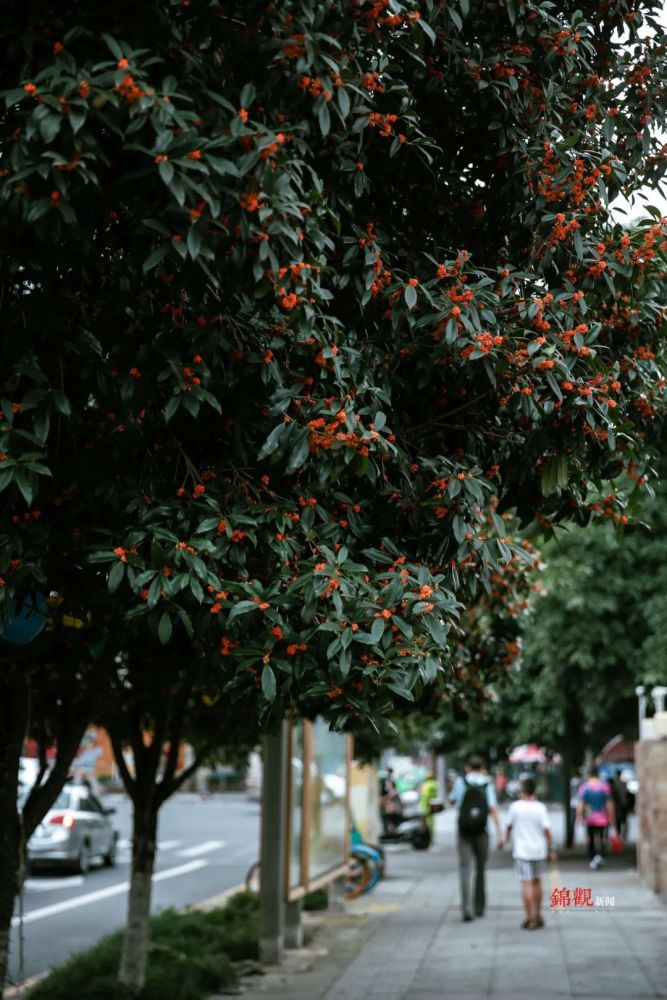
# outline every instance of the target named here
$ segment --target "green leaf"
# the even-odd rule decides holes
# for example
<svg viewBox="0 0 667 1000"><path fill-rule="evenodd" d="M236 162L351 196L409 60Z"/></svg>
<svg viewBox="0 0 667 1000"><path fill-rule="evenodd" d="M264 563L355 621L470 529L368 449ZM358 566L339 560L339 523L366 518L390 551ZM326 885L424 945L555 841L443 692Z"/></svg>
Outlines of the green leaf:
<svg viewBox="0 0 667 1000"><path fill-rule="evenodd" d="M123 58L123 52L118 42L113 37L106 33L102 34L102 38L110 50L115 59L119 60Z"/></svg>
<svg viewBox="0 0 667 1000"><path fill-rule="evenodd" d="M197 259L201 245L202 239L200 227L192 225L188 231L186 242L188 251L193 260Z"/></svg>
<svg viewBox="0 0 667 1000"><path fill-rule="evenodd" d="M541 481L541 489L544 496L548 496L554 493L557 484L558 472L558 463L557 458L552 458L547 464L542 474Z"/></svg>
<svg viewBox="0 0 667 1000"><path fill-rule="evenodd" d="M169 246L165 244L152 252L143 264L143 272L146 273L151 270L164 259L168 252Z"/></svg>
<svg viewBox="0 0 667 1000"><path fill-rule="evenodd" d="M289 425L281 421L271 432L265 441L258 455L258 460L262 460L272 453L278 448L281 441L288 429Z"/></svg>
<svg viewBox="0 0 667 1000"><path fill-rule="evenodd" d="M62 120L61 115L49 115L41 119L39 126L41 135L45 143L49 143L53 141L60 131Z"/></svg>
<svg viewBox="0 0 667 1000"><path fill-rule="evenodd" d="M350 108L350 100L347 92L344 87L341 87L338 92L338 105L343 119L347 118Z"/></svg>
<svg viewBox="0 0 667 1000"><path fill-rule="evenodd" d="M174 175L174 168L172 162L168 161L160 161L158 167L159 173L162 179L167 186L171 185Z"/></svg>
<svg viewBox="0 0 667 1000"><path fill-rule="evenodd" d="M417 302L417 292L415 286L408 284L405 288L404 292L404 296L408 309L412 310Z"/></svg>
<svg viewBox="0 0 667 1000"><path fill-rule="evenodd" d="M167 610L161 616L158 627L158 638L162 645L166 645L169 641L172 635L173 628L171 615Z"/></svg>
<svg viewBox="0 0 667 1000"><path fill-rule="evenodd" d="M15 472L14 480L22 495L27 505L30 506L34 496L34 490L31 478L28 474L18 469Z"/></svg>
<svg viewBox="0 0 667 1000"><path fill-rule="evenodd" d="M309 453L309 437L307 429L301 429L298 434L298 439L292 451L286 468L286 472L290 473L295 471L303 465Z"/></svg>
<svg viewBox="0 0 667 1000"><path fill-rule="evenodd" d="M69 119L72 130L75 134L82 128L87 116L87 112L85 108L72 108L69 113Z"/></svg>
<svg viewBox="0 0 667 1000"><path fill-rule="evenodd" d="M125 575L125 564L119 559L112 567L109 573L108 580L108 589L110 593L114 593L120 585Z"/></svg>
<svg viewBox="0 0 667 1000"><path fill-rule="evenodd" d="M71 416L72 412L71 405L68 398L62 390L54 389L52 393L55 409L64 416Z"/></svg>
<svg viewBox="0 0 667 1000"><path fill-rule="evenodd" d="M267 701L271 702L275 701L276 695L276 680L274 672L271 666L267 664L263 668L261 681L262 691Z"/></svg>
<svg viewBox="0 0 667 1000"><path fill-rule="evenodd" d="M318 119L322 135L325 136L329 134L331 121L330 114L327 103L323 102L318 111Z"/></svg>
<svg viewBox="0 0 667 1000"><path fill-rule="evenodd" d="M255 87L253 83L246 83L242 90L240 97L240 108L248 109L255 99Z"/></svg>
<svg viewBox="0 0 667 1000"><path fill-rule="evenodd" d="M434 641L443 649L446 647L446 635L444 627L439 618L432 614L424 616L425 623Z"/></svg>
<svg viewBox="0 0 667 1000"><path fill-rule="evenodd" d="M164 411L165 419L168 423L180 406L181 398L180 394L174 395L167 401Z"/></svg>
<svg viewBox="0 0 667 1000"><path fill-rule="evenodd" d="M385 620L382 616L374 620L371 629L371 638L374 643L378 643L385 631Z"/></svg>
<svg viewBox="0 0 667 1000"><path fill-rule="evenodd" d="M234 605L229 614L228 619L230 621L251 611L256 610L258 606L254 601L248 600L241 600Z"/></svg>

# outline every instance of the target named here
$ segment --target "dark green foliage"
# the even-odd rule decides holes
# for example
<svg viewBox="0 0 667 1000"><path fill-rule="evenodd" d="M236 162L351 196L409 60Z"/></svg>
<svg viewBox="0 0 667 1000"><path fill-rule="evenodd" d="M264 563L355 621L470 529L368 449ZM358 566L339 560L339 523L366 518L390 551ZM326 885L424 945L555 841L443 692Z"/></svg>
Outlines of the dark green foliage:
<svg viewBox="0 0 667 1000"><path fill-rule="evenodd" d="M319 911L327 909L328 905L328 892L326 888L322 888L309 893L304 897L303 906L304 911Z"/></svg>
<svg viewBox="0 0 667 1000"><path fill-rule="evenodd" d="M239 893L223 908L205 912L192 910L184 913L168 910L151 920L151 941L145 988L139 1000L202 1000L217 990L228 988L237 984L237 975L233 963L258 958L258 898L252 893ZM71 1000L74 996L86 1000L120 1000L117 973L123 933L119 932L102 939L97 945L73 957L50 973L30 994L30 1000Z"/></svg>

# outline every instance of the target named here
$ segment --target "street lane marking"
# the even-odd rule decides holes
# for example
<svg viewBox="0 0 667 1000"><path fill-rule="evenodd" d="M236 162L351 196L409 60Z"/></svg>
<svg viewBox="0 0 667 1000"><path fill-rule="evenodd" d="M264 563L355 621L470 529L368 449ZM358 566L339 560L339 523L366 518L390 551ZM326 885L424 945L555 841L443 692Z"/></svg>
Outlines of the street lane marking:
<svg viewBox="0 0 667 1000"><path fill-rule="evenodd" d="M226 846L226 842L224 841L210 840L179 851L178 854L182 857L195 857L199 855L217 850Z"/></svg>
<svg viewBox="0 0 667 1000"><path fill-rule="evenodd" d="M192 861L170 869L163 870L154 875L152 881L157 882L169 879L201 868L207 866L208 862L200 859Z"/></svg>
<svg viewBox="0 0 667 1000"><path fill-rule="evenodd" d="M130 882L126 881L121 883L101 889L48 906L33 910L25 914L22 923L26 924L117 895L128 891ZM153 882L159 882L194 871L207 865L206 861L199 859L168 869L157 872L153 877ZM21 919L15 916L12 920L12 926L20 925Z"/></svg>
<svg viewBox="0 0 667 1000"><path fill-rule="evenodd" d="M160 850L169 850L178 847L183 842L180 840L167 840L158 842L157 849ZM132 845L132 841L127 839L122 839L118 841L117 846L118 850L122 851L127 850L131 850Z"/></svg>
<svg viewBox="0 0 667 1000"><path fill-rule="evenodd" d="M39 892L44 891L57 890L61 889L79 887L84 884L84 880L82 876L74 876L62 879L42 879L30 878L25 881L25 888Z"/></svg>

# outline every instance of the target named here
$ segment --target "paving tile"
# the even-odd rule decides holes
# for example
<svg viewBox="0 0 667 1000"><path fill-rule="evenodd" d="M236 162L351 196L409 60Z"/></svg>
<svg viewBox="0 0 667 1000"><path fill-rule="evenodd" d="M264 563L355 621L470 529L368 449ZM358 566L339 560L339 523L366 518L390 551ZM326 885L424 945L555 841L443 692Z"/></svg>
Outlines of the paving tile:
<svg viewBox="0 0 667 1000"><path fill-rule="evenodd" d="M519 926L523 913L509 857L495 854L487 875L488 908L485 918L462 924L458 904L458 878L452 838L444 835L434 851L426 854L405 851L388 854L390 878L371 895L349 905L348 916L331 931L322 930L329 954L308 971L284 976L246 990L244 1000L368 1000L522 1000L562 1000L567 997L644 1000L667 997L667 909L638 883L634 871L610 865L603 873L589 873L584 860L568 859L561 869L562 884L592 886L597 894L615 896L616 908L603 911L544 911L546 926L542 932L523 932Z"/></svg>

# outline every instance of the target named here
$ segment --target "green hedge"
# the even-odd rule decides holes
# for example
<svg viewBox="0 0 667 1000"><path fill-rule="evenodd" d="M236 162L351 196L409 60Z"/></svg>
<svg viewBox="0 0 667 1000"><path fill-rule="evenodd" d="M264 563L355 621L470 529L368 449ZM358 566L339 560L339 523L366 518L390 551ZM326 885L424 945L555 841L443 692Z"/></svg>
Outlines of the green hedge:
<svg viewBox="0 0 667 1000"><path fill-rule="evenodd" d="M255 893L240 893L230 899L225 907L207 912L168 910L151 919L151 940L145 988L140 1000L203 1000L215 991L235 986L238 978L233 962L258 959L258 901ZM30 993L30 1000L71 1000L76 997L87 1000L118 1000L122 996L116 979L122 945L123 931L104 938L93 947L74 956L53 970Z"/></svg>

